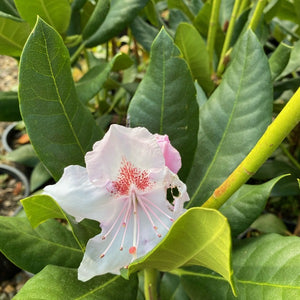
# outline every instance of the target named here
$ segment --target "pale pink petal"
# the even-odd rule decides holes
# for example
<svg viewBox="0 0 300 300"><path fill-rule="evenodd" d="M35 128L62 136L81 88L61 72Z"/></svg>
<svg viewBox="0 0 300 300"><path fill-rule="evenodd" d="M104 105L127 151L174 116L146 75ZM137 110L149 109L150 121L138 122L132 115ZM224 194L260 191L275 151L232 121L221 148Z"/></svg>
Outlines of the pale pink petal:
<svg viewBox="0 0 300 300"><path fill-rule="evenodd" d="M170 143L168 135L162 135L156 134L153 136L155 136L162 151L163 155L165 159L165 164L173 173L177 174L177 173L181 167L181 158L180 154Z"/></svg>
<svg viewBox="0 0 300 300"><path fill-rule="evenodd" d="M66 212L74 216L79 220L87 218L99 221L102 229L101 233L88 241L83 259L78 271L78 279L86 281L95 276L107 273L114 273L119 274L121 268L127 266L134 260L145 255L157 245L167 233L176 219L185 211L183 207L185 201L189 200L185 184L181 182L176 173L181 167L180 156L176 149L172 147L167 136L153 135L145 128L128 128L113 124L102 140L94 144L93 150L85 155L87 169L79 166L70 166L66 168L62 177L56 184L45 188L45 193L53 197ZM172 189L174 201L170 203L167 199L167 189Z"/></svg>
<svg viewBox="0 0 300 300"><path fill-rule="evenodd" d="M104 220L107 223L111 223L120 208L122 204L120 201L116 201L105 188L100 188L94 185L90 182L85 167L72 165L65 168L63 175L59 181L55 184L44 187L44 193L50 196L69 214L75 217L77 221L87 218L99 221L100 222Z"/></svg>
<svg viewBox="0 0 300 300"><path fill-rule="evenodd" d="M110 239L102 240L102 235L98 235L88 241L82 262L81 263L78 270L78 279L82 281L86 281L92 278L92 277L108 273L120 274L120 269L125 266L129 264L132 260L132 256L127 249L120 252L120 246L122 238L122 234L118 236L105 256L101 258L101 254L107 247L111 241ZM113 235L116 232L112 232Z"/></svg>
<svg viewBox="0 0 300 300"><path fill-rule="evenodd" d="M172 179L172 183L165 185L166 182L158 183L151 190L146 192L140 191L135 193L137 201L137 213L134 215L131 210L129 214L126 213L129 206L124 204L124 205L111 228L105 228L101 234L89 240L84 257L78 271L78 276L79 280L86 281L95 276L108 273L120 274L120 269L129 265L135 259L144 256L156 246L165 236L179 215L184 212L183 205L184 201L189 199L185 193L178 195L175 206L171 205L166 199L166 190L169 186L176 187L180 190L185 190L185 185L178 179L177 175L172 173L166 167L166 180ZM130 254L130 249L136 244L136 255ZM123 221L127 221L125 227Z"/></svg>
<svg viewBox="0 0 300 300"><path fill-rule="evenodd" d="M134 166L142 170L146 170L155 177L161 177L161 172L165 165L164 158L154 136L146 129L141 127L133 128L128 128L118 125L111 125L109 130L105 135L103 139L95 143L92 151L88 152L85 157L88 175L93 184L102 185L108 181L117 178L120 169L121 163L124 159L129 162L134 164Z"/></svg>

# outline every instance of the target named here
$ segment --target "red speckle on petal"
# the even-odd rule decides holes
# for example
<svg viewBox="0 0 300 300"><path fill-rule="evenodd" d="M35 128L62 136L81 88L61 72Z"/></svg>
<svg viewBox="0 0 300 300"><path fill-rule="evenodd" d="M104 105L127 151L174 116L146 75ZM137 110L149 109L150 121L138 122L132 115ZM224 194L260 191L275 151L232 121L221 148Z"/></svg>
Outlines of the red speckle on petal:
<svg viewBox="0 0 300 300"><path fill-rule="evenodd" d="M115 193L116 193L120 195L128 195L131 186L134 185L137 189L142 190L144 190L151 186L151 184L148 172L135 167L131 162L126 161L126 159L123 159L121 163L121 168L120 166L119 174L116 181L112 181L113 189L114 187Z"/></svg>
<svg viewBox="0 0 300 300"><path fill-rule="evenodd" d="M129 253L133 255L134 254L136 253L136 247L132 246L131 248L130 246Z"/></svg>

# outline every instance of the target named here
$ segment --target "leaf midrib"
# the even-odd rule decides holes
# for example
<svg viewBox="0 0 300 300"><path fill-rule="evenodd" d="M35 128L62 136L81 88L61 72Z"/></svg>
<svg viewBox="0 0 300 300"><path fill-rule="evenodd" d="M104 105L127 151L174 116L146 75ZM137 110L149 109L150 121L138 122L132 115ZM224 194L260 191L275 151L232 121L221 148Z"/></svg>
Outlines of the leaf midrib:
<svg viewBox="0 0 300 300"><path fill-rule="evenodd" d="M233 116L235 112L239 97L241 90L242 82L244 78L246 60L245 58L242 70L242 75L240 76L239 87L237 91L232 110L230 115L220 142L217 148L211 163L207 169L205 174L198 187L191 198L187 205L187 209L193 203L198 194L201 189L202 186L205 182L217 158L222 146L232 121Z"/></svg>
<svg viewBox="0 0 300 300"><path fill-rule="evenodd" d="M246 280L243 280L236 278L236 282L243 284L253 285L260 286L265 286L277 288L292 289L299 289L300 291L300 286L284 285L266 282L262 282ZM202 274L190 271L188 271L180 269L179 271L174 270L176 271L170 272L178 276L192 276L204 278L208 278L216 280L227 281L225 278L217 275L206 274L202 273Z"/></svg>
<svg viewBox="0 0 300 300"><path fill-rule="evenodd" d="M165 96L165 80L166 82L165 75L166 72L165 67L166 62L165 55L165 48L163 48L162 59L162 77L163 75L162 82L162 92L161 105L161 109L160 126L160 134L163 134L163 124L164 114Z"/></svg>
<svg viewBox="0 0 300 300"><path fill-rule="evenodd" d="M78 252L82 254L82 251L80 249L74 248L74 247L61 244L58 243L50 240L45 239L40 236L36 233L37 234L33 234L26 232L22 231L22 235L25 235L31 237L32 239L36 239L44 243L48 243L56 246L62 248ZM1 251L3 251L4 252L2 248ZM10 227L9 229L11 229ZM19 232L21 232L20 230Z"/></svg>
<svg viewBox="0 0 300 300"><path fill-rule="evenodd" d="M53 71L53 70L50 58L48 51L47 39L46 38L44 30L42 28L42 32L45 45L45 51L48 62L49 68L51 73L51 77L53 81L58 99L58 101L60 104L63 111L63 113L66 119L73 136L82 154L85 155L85 152L81 145L81 144L76 134L71 121L68 115L67 114L66 110L61 98L57 84Z"/></svg>
<svg viewBox="0 0 300 300"><path fill-rule="evenodd" d="M80 296L76 298L73 299L83 299L88 296L95 293L99 290L104 288L108 285L115 281L120 277L118 276L116 276L114 277L108 281L94 289L87 293Z"/></svg>

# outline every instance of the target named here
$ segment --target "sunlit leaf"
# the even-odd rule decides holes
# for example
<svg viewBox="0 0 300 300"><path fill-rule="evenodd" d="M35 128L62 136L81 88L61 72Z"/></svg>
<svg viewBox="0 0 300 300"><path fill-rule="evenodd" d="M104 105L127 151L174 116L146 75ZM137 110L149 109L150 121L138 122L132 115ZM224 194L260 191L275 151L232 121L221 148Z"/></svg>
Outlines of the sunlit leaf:
<svg viewBox="0 0 300 300"><path fill-rule="evenodd" d="M177 268L183 266L195 265L207 267L222 275L233 287L231 263L231 248L230 229L227 220L222 214L215 210L202 208L194 208L189 210L176 221L162 242L145 256L129 265L127 275L144 268L155 268L162 271L169 271Z"/></svg>
<svg viewBox="0 0 300 300"><path fill-rule="evenodd" d="M38 299L42 300L55 299L66 299L70 300L81 299L91 300L95 299L116 299L129 300L136 299L138 281L134 276L128 281L119 276L110 274L96 277L86 282L82 282L77 279L77 270L73 269L49 265L38 274L28 281L14 299L18 300L32 299L33 295L37 295Z"/></svg>

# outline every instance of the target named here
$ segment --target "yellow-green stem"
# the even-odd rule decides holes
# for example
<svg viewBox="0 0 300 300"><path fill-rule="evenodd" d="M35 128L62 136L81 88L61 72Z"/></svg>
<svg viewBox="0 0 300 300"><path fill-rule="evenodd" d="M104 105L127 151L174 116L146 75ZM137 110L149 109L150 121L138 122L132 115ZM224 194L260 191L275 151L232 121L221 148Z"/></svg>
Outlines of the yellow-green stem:
<svg viewBox="0 0 300 300"><path fill-rule="evenodd" d="M218 66L217 71L218 76L220 76L221 75L223 71L225 66L225 62L224 59L229 48L231 39L233 34L233 31L239 8L243 0L236 0L234 4L234 5L228 28L222 50L221 55Z"/></svg>
<svg viewBox="0 0 300 300"><path fill-rule="evenodd" d="M212 75L214 71L213 66L214 48L216 35L220 8L221 0L213 0L211 16L210 15L210 20L208 32L207 43L207 50L209 57L209 62L211 73Z"/></svg>
<svg viewBox="0 0 300 300"><path fill-rule="evenodd" d="M77 58L83 50L85 47L85 43L82 43L78 48L75 53L74 53L70 59L71 65L75 62Z"/></svg>
<svg viewBox="0 0 300 300"><path fill-rule="evenodd" d="M239 8L237 15L240 16L248 6L249 4L249 0L242 0L241 6Z"/></svg>
<svg viewBox="0 0 300 300"><path fill-rule="evenodd" d="M261 16L263 12L263 10L267 2L267 0L258 0L258 2L256 6L255 10L252 16L249 26L250 29L252 29L252 31L255 31L259 23Z"/></svg>
<svg viewBox="0 0 300 300"><path fill-rule="evenodd" d="M144 290L145 300L156 300L158 299L157 292L157 278L158 272L157 270L148 268L144 270Z"/></svg>
<svg viewBox="0 0 300 300"><path fill-rule="evenodd" d="M298 123L300 120L300 88L299 88L271 125L267 129L255 146L242 162L218 188L214 192L210 197L203 205L204 207L217 209L223 205L233 193L239 189L259 168L281 143L284 139Z"/></svg>

